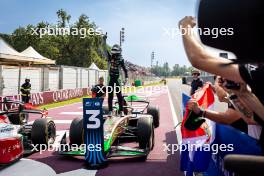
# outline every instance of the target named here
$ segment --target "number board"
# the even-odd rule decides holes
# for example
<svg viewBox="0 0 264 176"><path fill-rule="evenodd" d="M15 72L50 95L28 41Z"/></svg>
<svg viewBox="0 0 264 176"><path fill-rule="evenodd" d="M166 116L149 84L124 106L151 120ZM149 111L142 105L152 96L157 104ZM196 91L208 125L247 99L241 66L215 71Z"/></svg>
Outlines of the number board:
<svg viewBox="0 0 264 176"><path fill-rule="evenodd" d="M85 160L89 167L100 167L106 164L106 159L104 151L104 141L103 122L103 118L102 107L103 99L101 98L84 98L83 101L83 119L84 133L85 155Z"/></svg>

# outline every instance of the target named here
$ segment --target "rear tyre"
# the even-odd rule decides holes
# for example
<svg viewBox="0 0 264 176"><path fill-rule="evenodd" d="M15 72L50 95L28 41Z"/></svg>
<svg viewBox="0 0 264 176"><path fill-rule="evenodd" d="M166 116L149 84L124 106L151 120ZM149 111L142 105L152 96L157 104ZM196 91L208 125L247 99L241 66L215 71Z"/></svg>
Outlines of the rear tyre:
<svg viewBox="0 0 264 176"><path fill-rule="evenodd" d="M156 107L149 106L147 109L147 114L148 114L152 115L153 119L153 123L155 128L159 127L160 123L160 112L158 108Z"/></svg>
<svg viewBox="0 0 264 176"><path fill-rule="evenodd" d="M33 143L36 144L43 144L47 145L51 143L54 143L56 136L56 128L55 124L52 120L44 119L46 118L42 118L40 119L36 119L33 124L32 126L31 137Z"/></svg>
<svg viewBox="0 0 264 176"><path fill-rule="evenodd" d="M75 144L79 145L83 144L83 119L78 117L79 118L75 118L72 122L70 126L69 136L70 142L70 144Z"/></svg>
<svg viewBox="0 0 264 176"><path fill-rule="evenodd" d="M137 130L137 135L139 144L139 148L142 149L152 150L154 146L154 132L153 121L152 117L148 116L146 117L142 117L138 119Z"/></svg>

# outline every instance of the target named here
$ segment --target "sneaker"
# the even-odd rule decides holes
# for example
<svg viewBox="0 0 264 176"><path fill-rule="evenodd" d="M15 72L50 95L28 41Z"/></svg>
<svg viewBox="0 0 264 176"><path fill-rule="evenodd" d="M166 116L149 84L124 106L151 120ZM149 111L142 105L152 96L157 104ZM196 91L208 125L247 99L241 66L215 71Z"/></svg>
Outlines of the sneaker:
<svg viewBox="0 0 264 176"><path fill-rule="evenodd" d="M112 111L109 111L108 116L111 117L112 117L113 113Z"/></svg>
<svg viewBox="0 0 264 176"><path fill-rule="evenodd" d="M125 116L123 111L120 111L120 116L123 117Z"/></svg>

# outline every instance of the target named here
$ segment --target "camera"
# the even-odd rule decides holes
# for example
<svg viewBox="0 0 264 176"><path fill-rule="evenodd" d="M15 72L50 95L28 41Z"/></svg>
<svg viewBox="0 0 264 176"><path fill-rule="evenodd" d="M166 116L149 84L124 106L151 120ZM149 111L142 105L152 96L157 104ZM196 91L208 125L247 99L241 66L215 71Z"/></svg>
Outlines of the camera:
<svg viewBox="0 0 264 176"><path fill-rule="evenodd" d="M241 89L240 88L240 84L233 81L227 80L226 81L225 87L228 89L237 90Z"/></svg>
<svg viewBox="0 0 264 176"><path fill-rule="evenodd" d="M263 47L264 35L259 35L263 33L263 29L259 25L260 21L263 21L264 13L264 1L260 0L217 0L199 0L198 17L198 28L205 30L205 29L222 28L232 28L234 33L228 36L220 35L216 38L211 34L209 35L200 35L200 38L203 44L216 48L227 51L233 52L238 59L233 62L240 63L262 63L264 58Z"/></svg>

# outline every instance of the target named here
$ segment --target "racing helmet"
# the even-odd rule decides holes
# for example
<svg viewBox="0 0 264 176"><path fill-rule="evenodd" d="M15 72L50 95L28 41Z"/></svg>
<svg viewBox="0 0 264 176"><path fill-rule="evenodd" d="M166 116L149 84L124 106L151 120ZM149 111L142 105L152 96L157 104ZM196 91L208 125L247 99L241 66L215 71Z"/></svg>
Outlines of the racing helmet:
<svg viewBox="0 0 264 176"><path fill-rule="evenodd" d="M121 48L118 44L114 44L111 50L111 54L121 54L122 49Z"/></svg>

